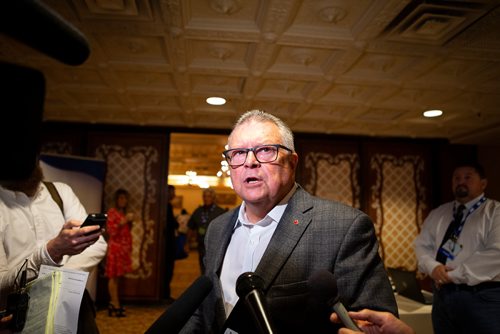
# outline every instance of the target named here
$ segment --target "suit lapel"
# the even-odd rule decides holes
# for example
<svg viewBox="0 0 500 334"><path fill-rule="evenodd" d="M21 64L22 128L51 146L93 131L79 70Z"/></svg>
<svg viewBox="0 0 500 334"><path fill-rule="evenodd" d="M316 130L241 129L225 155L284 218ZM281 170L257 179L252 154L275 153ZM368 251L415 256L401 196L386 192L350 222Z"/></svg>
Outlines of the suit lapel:
<svg viewBox="0 0 500 334"><path fill-rule="evenodd" d="M267 290L278 274L312 220L311 209L313 205L310 195L306 193L300 186L290 200L286 209L255 272L262 277L266 285L265 289Z"/></svg>

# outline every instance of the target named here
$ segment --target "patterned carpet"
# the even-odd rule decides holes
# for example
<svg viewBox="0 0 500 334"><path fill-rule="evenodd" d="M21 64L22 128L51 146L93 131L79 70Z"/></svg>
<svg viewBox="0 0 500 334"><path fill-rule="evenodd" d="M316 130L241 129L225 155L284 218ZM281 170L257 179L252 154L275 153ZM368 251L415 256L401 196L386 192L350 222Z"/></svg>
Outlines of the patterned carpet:
<svg viewBox="0 0 500 334"><path fill-rule="evenodd" d="M125 304L127 316L123 318L109 317L107 309L97 310L97 324L101 334L137 334L144 333L168 307L167 303L158 302L154 303L147 303ZM172 296L177 299L182 293L199 275L198 255L196 251L191 251L186 259L176 261L173 280L171 284Z"/></svg>

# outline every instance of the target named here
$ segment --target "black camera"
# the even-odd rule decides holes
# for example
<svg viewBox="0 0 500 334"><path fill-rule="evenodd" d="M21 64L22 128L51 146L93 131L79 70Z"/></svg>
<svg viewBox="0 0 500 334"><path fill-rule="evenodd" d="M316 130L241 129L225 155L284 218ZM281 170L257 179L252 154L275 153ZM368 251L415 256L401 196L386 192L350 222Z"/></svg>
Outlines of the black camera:
<svg viewBox="0 0 500 334"><path fill-rule="evenodd" d="M7 300L6 314L12 314L13 316L12 320L9 323L9 328L15 332L20 332L24 327L26 320L29 302L29 296L25 289L21 289L20 291L15 292L8 295Z"/></svg>
<svg viewBox="0 0 500 334"><path fill-rule="evenodd" d="M16 282L19 275L21 275L19 285L15 284L18 288L12 293L7 296L7 305L5 314L8 315L12 314L13 318L8 324L8 328L16 332L22 331L25 326L30 297L26 289L27 275L27 265L28 259L26 259L16 277Z"/></svg>

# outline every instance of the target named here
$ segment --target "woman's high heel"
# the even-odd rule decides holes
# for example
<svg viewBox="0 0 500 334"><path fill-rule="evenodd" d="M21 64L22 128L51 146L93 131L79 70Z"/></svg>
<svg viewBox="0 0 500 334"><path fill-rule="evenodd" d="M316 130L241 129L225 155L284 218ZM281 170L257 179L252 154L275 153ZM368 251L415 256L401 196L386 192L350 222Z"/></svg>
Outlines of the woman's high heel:
<svg viewBox="0 0 500 334"><path fill-rule="evenodd" d="M116 308L112 303L109 303L108 306L108 316L111 317L115 316L118 317L126 317L125 310L123 307Z"/></svg>

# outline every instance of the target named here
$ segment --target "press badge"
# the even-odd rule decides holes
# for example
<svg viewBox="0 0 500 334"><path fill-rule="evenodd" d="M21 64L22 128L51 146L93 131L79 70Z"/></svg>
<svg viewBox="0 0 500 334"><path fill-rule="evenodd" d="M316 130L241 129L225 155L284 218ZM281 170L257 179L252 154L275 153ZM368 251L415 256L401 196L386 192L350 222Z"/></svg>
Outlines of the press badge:
<svg viewBox="0 0 500 334"><path fill-rule="evenodd" d="M464 247L457 242L450 239L449 239L442 247L440 251L448 258L452 261L459 253L462 249Z"/></svg>

